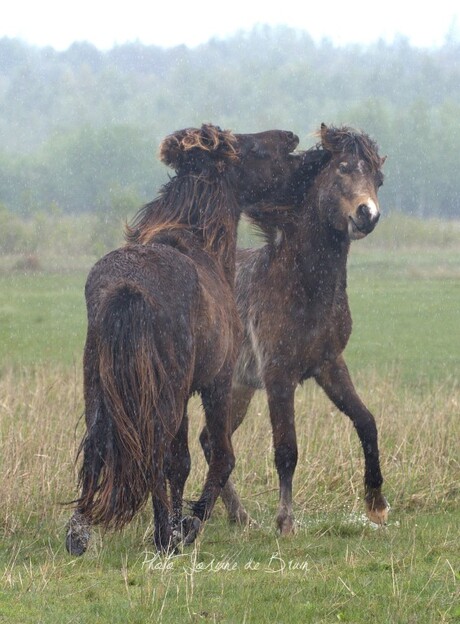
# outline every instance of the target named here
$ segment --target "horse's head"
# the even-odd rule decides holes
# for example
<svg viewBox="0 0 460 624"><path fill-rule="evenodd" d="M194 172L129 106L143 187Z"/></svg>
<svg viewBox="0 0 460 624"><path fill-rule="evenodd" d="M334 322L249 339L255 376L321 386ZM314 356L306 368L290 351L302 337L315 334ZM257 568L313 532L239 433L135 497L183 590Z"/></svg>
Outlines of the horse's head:
<svg viewBox="0 0 460 624"><path fill-rule="evenodd" d="M240 159L240 165L237 172L237 192L241 202L250 204L264 200L274 202L288 202L293 192L293 182L296 171L300 168L301 160L299 155L292 154L299 142L299 138L292 132L279 130L271 130L252 134L236 134Z"/></svg>
<svg viewBox="0 0 460 624"><path fill-rule="evenodd" d="M383 182L383 174L381 169L386 158L379 157L377 144L365 134L347 127L335 128L322 124L319 134L321 141L321 147L330 158L315 180L319 196L319 204L326 212L325 216L332 228L353 240L363 238L373 230L379 220L380 214L377 193Z"/></svg>
<svg viewBox="0 0 460 624"><path fill-rule="evenodd" d="M236 134L205 123L201 128L190 128L178 131L166 137L160 145L160 159L169 166L175 169L178 174L189 173L200 175L207 173L211 175L218 174L232 175L232 183L238 199L242 203L253 203L264 199L281 202L288 201L288 195L294 193L293 176L301 163L301 156L292 154L299 141L298 137L290 131L272 130L251 134Z"/></svg>

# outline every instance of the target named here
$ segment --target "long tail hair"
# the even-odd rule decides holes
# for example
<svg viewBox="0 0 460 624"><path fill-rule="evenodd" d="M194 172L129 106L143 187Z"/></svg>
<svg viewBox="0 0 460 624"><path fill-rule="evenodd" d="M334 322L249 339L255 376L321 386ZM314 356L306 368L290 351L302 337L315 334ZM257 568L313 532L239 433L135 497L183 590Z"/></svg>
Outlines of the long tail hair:
<svg viewBox="0 0 460 624"><path fill-rule="evenodd" d="M82 444L84 459L78 478L83 492L77 508L94 524L101 524L108 528L120 528L130 521L146 501L150 493L166 502L167 498L163 475L164 451L167 441L171 436L172 420L176 414L174 398L166 371L171 354L161 347L161 333L164 329L164 316L158 328L158 304L139 287L130 283L119 283L105 298L98 312L98 352L100 385L102 392L99 411Z"/></svg>

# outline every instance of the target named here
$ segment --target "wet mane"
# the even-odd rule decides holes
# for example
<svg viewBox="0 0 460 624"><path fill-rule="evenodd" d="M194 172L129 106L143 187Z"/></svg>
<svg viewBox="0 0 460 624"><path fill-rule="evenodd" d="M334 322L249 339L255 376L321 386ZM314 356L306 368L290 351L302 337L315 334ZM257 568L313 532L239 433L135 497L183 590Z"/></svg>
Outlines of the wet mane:
<svg viewBox="0 0 460 624"><path fill-rule="evenodd" d="M246 215L256 238L260 239L263 244L267 244L271 246L276 244L276 240L280 230L287 231L291 226L295 226L300 214L300 206L296 204L294 205L273 205L262 202L245 209Z"/></svg>
<svg viewBox="0 0 460 624"><path fill-rule="evenodd" d="M377 143L366 134L346 126L336 127L331 126L324 130L325 126L323 127L315 134L323 140L317 144L318 149L322 147L333 154L341 153L354 155L358 158L367 162L371 169L374 173L379 172L383 163L381 158L378 153L378 148Z"/></svg>
<svg viewBox="0 0 460 624"><path fill-rule="evenodd" d="M239 213L239 209L233 192L227 179L210 179L206 176L197 176L188 174L174 178L162 188L158 197L140 209L130 225L126 225L125 232L125 238L128 244L147 244L160 234L177 233L188 231L197 236L205 250L217 250L225 241L226 230L233 224Z"/></svg>
<svg viewBox="0 0 460 624"><path fill-rule="evenodd" d="M233 168L239 161L235 137L230 131L223 131L216 127L204 125L200 130L191 128L169 135L160 145L160 157L163 162L176 170L176 175L166 184L162 188L157 198L140 209L129 226L125 227L125 238L128 243L147 244L160 234L190 232L197 236L198 240L205 250L219 253L228 242L227 232L231 230L239 214L239 209L231 183Z"/></svg>

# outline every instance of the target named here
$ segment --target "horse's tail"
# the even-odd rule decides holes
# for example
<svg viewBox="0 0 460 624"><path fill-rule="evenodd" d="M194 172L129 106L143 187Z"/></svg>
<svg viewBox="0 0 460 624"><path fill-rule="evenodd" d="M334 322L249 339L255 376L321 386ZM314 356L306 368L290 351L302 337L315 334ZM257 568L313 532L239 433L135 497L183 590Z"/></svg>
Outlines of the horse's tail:
<svg viewBox="0 0 460 624"><path fill-rule="evenodd" d="M170 354L164 344L164 321L168 322L151 296L132 283L120 283L107 294L98 312L97 360L101 392L100 409L82 444L84 457L79 479L83 495L78 502L78 510L93 523L115 528L120 528L132 519L136 513L145 503L150 493L166 503L167 497L163 478L164 450L171 433L168 424L175 420L174 396L166 372Z"/></svg>

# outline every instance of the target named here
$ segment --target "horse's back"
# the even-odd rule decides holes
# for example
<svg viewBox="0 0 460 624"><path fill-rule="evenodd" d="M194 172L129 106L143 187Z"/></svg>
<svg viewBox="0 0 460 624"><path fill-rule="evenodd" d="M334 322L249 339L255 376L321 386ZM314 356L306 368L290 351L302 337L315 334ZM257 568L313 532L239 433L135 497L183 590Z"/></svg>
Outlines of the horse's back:
<svg viewBox="0 0 460 624"><path fill-rule="evenodd" d="M208 254L185 239L184 245L161 243L154 242L148 245L129 245L110 252L96 263L88 275L85 290L88 319L88 336L99 334L99 312L104 306L107 299L123 289L143 293L151 303L158 320L159 338L170 346L181 360L184 367L192 370L191 388L195 390L207 385L229 361L235 361L240 330L240 326L232 291L222 272Z"/></svg>
<svg viewBox="0 0 460 624"><path fill-rule="evenodd" d="M194 264L183 254L164 245L129 245L108 253L93 266L87 278L85 289L89 324L95 321L98 309L105 297L123 284L132 286L142 291L166 313L172 318L189 317L192 310L196 307L199 296L199 280Z"/></svg>

